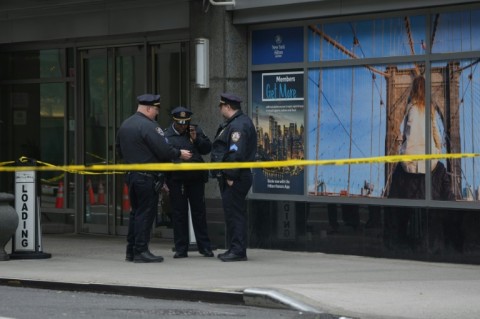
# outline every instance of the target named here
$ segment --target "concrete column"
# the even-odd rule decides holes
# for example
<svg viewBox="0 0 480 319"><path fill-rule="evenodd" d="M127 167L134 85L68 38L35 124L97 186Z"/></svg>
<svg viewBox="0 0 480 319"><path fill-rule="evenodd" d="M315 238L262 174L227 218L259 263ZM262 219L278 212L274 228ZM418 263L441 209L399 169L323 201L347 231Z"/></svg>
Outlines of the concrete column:
<svg viewBox="0 0 480 319"><path fill-rule="evenodd" d="M209 6L207 11L201 1L192 1L190 5L190 19L191 53L190 60L192 78L190 82L190 102L194 116L194 122L199 123L207 135L213 140L218 126L223 120L218 111L219 95L223 92L229 92L234 93L243 98L242 110L248 113L247 78L248 60L247 26L232 25L232 12L221 6ZM196 68L194 38L208 38L210 42L209 70L210 74L210 88L200 89L195 87L195 80ZM206 198L220 198L216 180L210 180L206 187ZM209 161L210 157L208 155L204 160Z"/></svg>

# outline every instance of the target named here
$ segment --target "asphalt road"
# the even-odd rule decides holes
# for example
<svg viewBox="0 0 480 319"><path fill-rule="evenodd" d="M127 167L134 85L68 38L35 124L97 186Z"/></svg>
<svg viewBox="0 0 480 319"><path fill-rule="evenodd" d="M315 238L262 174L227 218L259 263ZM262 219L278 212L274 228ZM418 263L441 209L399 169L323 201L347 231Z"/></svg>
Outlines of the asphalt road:
<svg viewBox="0 0 480 319"><path fill-rule="evenodd" d="M308 314L295 311L233 305L151 299L137 297L95 293L37 289L17 287L0 286L0 319L10 318L21 319L93 318L112 319L137 318L154 319L204 319L226 319L241 318L276 319L280 318L287 319L327 319L338 318L328 315Z"/></svg>

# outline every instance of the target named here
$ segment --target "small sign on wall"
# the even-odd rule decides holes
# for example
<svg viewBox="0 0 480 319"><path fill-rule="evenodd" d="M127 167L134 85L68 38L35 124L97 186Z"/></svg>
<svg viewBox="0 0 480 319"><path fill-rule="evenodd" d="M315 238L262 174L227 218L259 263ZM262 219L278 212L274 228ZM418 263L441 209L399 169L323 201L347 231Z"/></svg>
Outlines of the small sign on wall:
<svg viewBox="0 0 480 319"><path fill-rule="evenodd" d="M295 202L289 201L278 201L277 204L277 235L279 239L286 240L296 240L296 230L295 226L296 222L295 217Z"/></svg>
<svg viewBox="0 0 480 319"><path fill-rule="evenodd" d="M11 105L12 103L14 109L27 109L29 104L29 97L28 93L20 92L15 92L11 94Z"/></svg>
<svg viewBox="0 0 480 319"><path fill-rule="evenodd" d="M27 123L27 112L23 110L15 110L13 113L13 124L16 125L26 125Z"/></svg>

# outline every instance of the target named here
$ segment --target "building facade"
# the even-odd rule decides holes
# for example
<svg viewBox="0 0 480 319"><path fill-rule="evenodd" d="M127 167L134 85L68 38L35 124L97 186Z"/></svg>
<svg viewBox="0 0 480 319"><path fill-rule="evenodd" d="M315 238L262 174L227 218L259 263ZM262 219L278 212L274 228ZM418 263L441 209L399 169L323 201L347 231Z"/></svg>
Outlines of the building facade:
<svg viewBox="0 0 480 319"><path fill-rule="evenodd" d="M480 1L363 1L290 1L124 0L49 2L15 0L0 3L0 115L0 162L16 161L22 155L50 165L119 163L114 150L115 134L121 122L136 110L135 96L147 92L162 94L162 107L159 122L163 128L170 123L170 110L180 105L191 107L195 119L212 139L221 118L216 112L220 92L231 91L245 98L244 107L257 127L259 161L292 160L292 166L254 170L254 183L249 198L249 246L254 247L472 263L480 263L480 215L478 209L480 175L479 159L475 156L424 161L384 162L382 156L404 154L476 154L478 107L476 103L480 49ZM122 174L52 171L38 173L44 231L50 227L83 233L121 235L126 233L129 205ZM207 183L208 220L212 239L222 247L225 235L218 189L214 179ZM157 236L169 237L168 200L159 208ZM425 80L423 110L418 111L413 83L418 76ZM0 191L13 192L13 173L0 172ZM198 43L209 43L208 63L199 60ZM294 162L304 160L327 161L321 165L302 166ZM57 201L60 188L65 198ZM423 116L415 123L414 114Z"/></svg>

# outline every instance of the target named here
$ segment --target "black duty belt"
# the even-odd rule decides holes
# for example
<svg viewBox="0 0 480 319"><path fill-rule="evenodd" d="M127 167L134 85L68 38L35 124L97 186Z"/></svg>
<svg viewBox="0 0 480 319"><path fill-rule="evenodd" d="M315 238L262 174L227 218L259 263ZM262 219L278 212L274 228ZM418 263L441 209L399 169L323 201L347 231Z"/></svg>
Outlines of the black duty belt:
<svg viewBox="0 0 480 319"><path fill-rule="evenodd" d="M128 174L132 174L134 173L145 176L152 177L156 177L157 175L150 172L133 171L132 171L130 172L128 172Z"/></svg>

